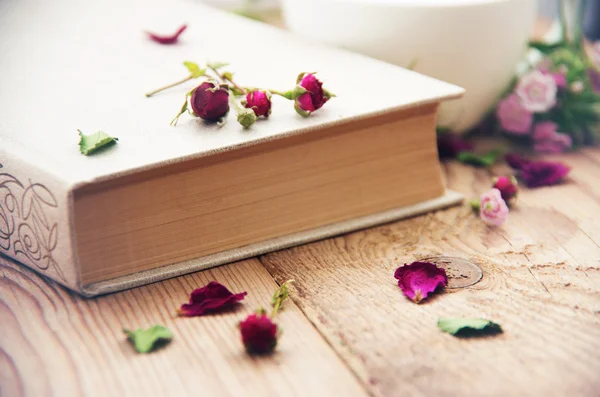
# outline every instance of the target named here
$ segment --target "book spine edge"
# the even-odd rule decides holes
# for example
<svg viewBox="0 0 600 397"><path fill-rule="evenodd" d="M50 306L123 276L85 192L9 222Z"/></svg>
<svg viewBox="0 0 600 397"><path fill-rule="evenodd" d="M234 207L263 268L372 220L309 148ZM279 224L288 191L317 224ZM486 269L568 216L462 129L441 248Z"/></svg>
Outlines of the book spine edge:
<svg viewBox="0 0 600 397"><path fill-rule="evenodd" d="M0 149L0 253L7 256L41 274L71 289L81 292L79 271L74 253L73 234L71 223L71 190L69 184L37 166L31 154L19 146L2 142Z"/></svg>

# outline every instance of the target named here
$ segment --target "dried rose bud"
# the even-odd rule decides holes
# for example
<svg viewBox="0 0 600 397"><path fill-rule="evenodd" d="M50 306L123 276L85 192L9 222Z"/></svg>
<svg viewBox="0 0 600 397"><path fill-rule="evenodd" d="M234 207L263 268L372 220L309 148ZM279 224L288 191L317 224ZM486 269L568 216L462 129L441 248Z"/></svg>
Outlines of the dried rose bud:
<svg viewBox="0 0 600 397"><path fill-rule="evenodd" d="M258 314L252 314L239 324L243 344L249 354L267 354L272 352L275 348L277 344L278 332L278 326L265 314L262 313Z"/></svg>
<svg viewBox="0 0 600 397"><path fill-rule="evenodd" d="M515 177L511 175L512 176L502 176L494 178L494 183L493 187L499 190L501 194L502 199L507 201L517 196L518 188L518 183Z"/></svg>
<svg viewBox="0 0 600 397"><path fill-rule="evenodd" d="M217 83L206 81L193 90L191 97L190 104L195 115L205 120L212 121L217 121L224 117L229 112L229 93L226 87L221 86Z"/></svg>
<svg viewBox="0 0 600 397"><path fill-rule="evenodd" d="M272 103L271 100L271 93L267 91L259 90L255 90L248 93L244 102L244 106L253 110L256 116L258 117L262 116L266 117L270 116Z"/></svg>
<svg viewBox="0 0 600 397"><path fill-rule="evenodd" d="M315 75L310 73L306 74L302 73L299 77L298 85L295 90L295 103L294 105L297 112L301 115L306 117L315 111L319 109L334 95L330 93L322 88L323 83L316 78Z"/></svg>

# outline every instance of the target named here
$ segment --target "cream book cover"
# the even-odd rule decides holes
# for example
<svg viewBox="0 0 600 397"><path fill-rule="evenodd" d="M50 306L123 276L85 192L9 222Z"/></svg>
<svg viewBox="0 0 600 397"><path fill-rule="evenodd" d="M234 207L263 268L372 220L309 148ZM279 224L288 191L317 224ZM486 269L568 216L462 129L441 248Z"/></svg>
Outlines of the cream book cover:
<svg viewBox="0 0 600 397"><path fill-rule="evenodd" d="M385 118L389 121L415 107L431 105L432 112L440 101L461 96L463 89L366 57L312 43L276 28L219 11L193 1L117 0L86 2L75 0L21 0L0 3L0 199L0 252L87 296L111 292L391 220L455 203L461 198L458 194L443 191L430 199L345 219L341 216L333 223L311 223L309 230L300 227L285 235L270 234L268 238L212 251L205 255L160 261L161 266L116 271L107 279L82 275L83 259L102 255L98 248L82 253L77 244L88 237L75 232L76 226L104 216L119 220L119 227L127 228L129 212L118 210L119 202L103 202L74 214L75 197L80 191L97 190L109 182L133 180L139 175L228 153L240 153L249 148L260 148L267 142L284 142L301 137L313 137L328 131L351 130L356 123ZM179 109L186 92L200 83L192 81L147 99L143 93L186 76L182 62L188 60L202 64L208 60L228 62L240 84L286 90L293 87L298 72L317 72L326 88L338 95L308 118L299 117L286 99L275 97L272 116L244 131L232 115L223 127L184 115L176 127L168 125ZM101 130L119 138L118 144L98 154L85 157L79 151L77 129L90 133ZM176 45L160 45L147 39L144 31L171 32L185 22L189 26ZM434 143L434 126L429 121L425 159L439 170ZM172 195L175 204L188 184L176 189L146 192L147 197ZM146 240L159 250L165 239L158 229L149 232ZM389 137L404 135L404 130L388 131ZM201 183L207 187L216 182L208 177ZM123 255L134 249L125 245Z"/></svg>

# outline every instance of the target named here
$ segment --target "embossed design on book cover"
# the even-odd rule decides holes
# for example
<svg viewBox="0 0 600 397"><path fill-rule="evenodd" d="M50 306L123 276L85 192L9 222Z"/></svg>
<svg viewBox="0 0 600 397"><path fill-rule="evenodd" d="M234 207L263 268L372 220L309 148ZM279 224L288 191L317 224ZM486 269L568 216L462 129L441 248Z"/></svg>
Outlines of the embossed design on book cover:
<svg viewBox="0 0 600 397"><path fill-rule="evenodd" d="M54 194L44 185L40 183L33 183L30 179L26 182L21 181L9 173L4 171L3 165L0 163L0 248L7 251L17 260L43 271L51 269L64 281L66 281L58 264L54 258L53 254L58 242L58 224L49 220L50 216L58 207L58 203Z"/></svg>

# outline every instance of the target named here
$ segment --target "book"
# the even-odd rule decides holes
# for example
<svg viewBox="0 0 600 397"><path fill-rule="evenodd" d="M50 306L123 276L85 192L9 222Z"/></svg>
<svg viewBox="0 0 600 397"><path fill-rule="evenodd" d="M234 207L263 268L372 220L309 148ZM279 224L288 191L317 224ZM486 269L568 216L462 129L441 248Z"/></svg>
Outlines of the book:
<svg viewBox="0 0 600 397"><path fill-rule="evenodd" d="M462 95L462 88L340 49L328 48L294 36L282 30L187 1L111 0L89 3L76 0L31 0L0 5L0 74L3 80L0 95L0 252L85 296L104 294L455 204L462 196L445 189L436 149L435 122L439 102ZM147 99L144 92L188 75L181 62L187 59L201 63L208 59L228 62L239 84L284 90L293 88L298 72L315 70L327 89L338 95L306 119L296 114L290 101L274 96L272 115L244 131L232 114L222 127L184 115L175 128L168 124L179 109L186 93L201 82L191 81ZM78 151L78 129L90 133L101 130L119 138L118 144L89 157ZM143 31L173 31L185 20L189 26L176 45L164 46L148 40Z"/></svg>

